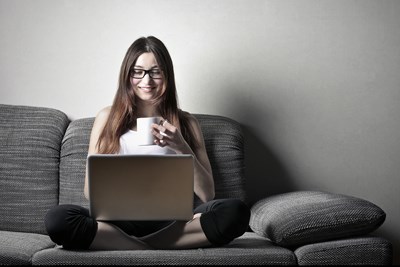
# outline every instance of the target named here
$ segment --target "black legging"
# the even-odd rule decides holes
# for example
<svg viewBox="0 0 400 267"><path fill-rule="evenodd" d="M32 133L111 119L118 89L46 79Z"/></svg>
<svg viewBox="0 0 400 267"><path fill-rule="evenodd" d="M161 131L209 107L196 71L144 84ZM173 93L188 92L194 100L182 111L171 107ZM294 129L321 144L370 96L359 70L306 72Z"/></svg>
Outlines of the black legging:
<svg viewBox="0 0 400 267"><path fill-rule="evenodd" d="M200 221L203 231L210 243L216 246L227 244L237 237L241 236L247 229L250 217L250 211L247 205L243 202L237 199L218 199L202 204L195 209L193 213L202 213ZM49 210L45 218L45 226L48 234L53 241L67 249L88 249L94 238L97 232L98 224L96 220L90 216L88 209L75 205L65 204L56 206ZM108 221L122 230L129 235L140 237L148 235L161 229L172 223L172 221Z"/></svg>

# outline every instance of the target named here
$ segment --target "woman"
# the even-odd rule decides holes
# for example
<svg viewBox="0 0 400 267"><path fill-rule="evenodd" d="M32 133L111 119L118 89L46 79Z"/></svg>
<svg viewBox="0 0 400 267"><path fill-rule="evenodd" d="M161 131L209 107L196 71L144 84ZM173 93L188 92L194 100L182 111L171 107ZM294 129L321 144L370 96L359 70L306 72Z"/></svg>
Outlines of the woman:
<svg viewBox="0 0 400 267"><path fill-rule="evenodd" d="M122 63L119 79L119 85L112 106L102 109L97 115L92 129L89 146L89 154L142 153L155 153L162 154L173 153L194 155L194 192L203 203L194 209L193 219L187 222L183 221L124 221L102 222L91 218L87 209L74 205L59 205L48 211L45 220L46 229L51 239L56 243L70 249L114 250L143 249L182 249L215 246L220 246L228 243L245 232L249 223L250 212L247 206L239 200L231 199L213 200L215 194L212 172L199 123L192 115L179 109L178 105L172 60L167 49L159 39L151 36L139 38L129 48ZM152 132L155 146L138 147L136 143L136 119L140 117L155 117L162 117L162 123L152 125ZM88 183L86 174L84 192L88 199Z"/></svg>

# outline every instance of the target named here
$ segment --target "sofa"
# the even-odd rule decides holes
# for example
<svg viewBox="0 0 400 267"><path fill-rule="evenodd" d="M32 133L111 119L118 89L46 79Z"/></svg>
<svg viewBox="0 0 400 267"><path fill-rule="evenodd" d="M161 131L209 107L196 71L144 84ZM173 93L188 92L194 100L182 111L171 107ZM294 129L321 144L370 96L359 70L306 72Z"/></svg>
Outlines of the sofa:
<svg viewBox="0 0 400 267"><path fill-rule="evenodd" d="M0 265L391 265L393 256L392 243L374 233L385 222L386 214L382 209L368 200L342 194L318 191L301 191L281 193L262 198L252 204L248 203L245 187L244 136L239 123L227 117L204 114L195 114L203 130L205 141L215 180L216 198L240 198L251 207L251 217L248 230L245 234L225 246L182 250L104 251L68 250L52 242L46 232L43 221L46 213L52 206L69 203L90 207L83 194L84 174L90 133L94 118L82 118L71 121L65 113L53 108L0 104Z"/></svg>

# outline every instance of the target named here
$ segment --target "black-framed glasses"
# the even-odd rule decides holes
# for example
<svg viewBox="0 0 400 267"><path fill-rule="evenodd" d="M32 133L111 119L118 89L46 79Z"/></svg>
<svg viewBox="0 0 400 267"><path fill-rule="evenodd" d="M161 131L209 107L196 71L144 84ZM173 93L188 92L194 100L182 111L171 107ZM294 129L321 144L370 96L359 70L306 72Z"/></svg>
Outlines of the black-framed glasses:
<svg viewBox="0 0 400 267"><path fill-rule="evenodd" d="M130 75L131 77L137 79L142 79L147 74L149 74L150 78L155 79L159 79L163 78L162 71L158 69L152 69L148 70L140 69L132 69Z"/></svg>

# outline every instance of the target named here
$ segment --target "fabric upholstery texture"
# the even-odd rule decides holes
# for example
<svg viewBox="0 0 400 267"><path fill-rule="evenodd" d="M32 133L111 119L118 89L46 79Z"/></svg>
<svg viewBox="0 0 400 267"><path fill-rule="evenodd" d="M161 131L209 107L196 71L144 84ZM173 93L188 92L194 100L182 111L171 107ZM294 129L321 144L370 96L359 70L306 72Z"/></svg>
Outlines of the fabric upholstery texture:
<svg viewBox="0 0 400 267"><path fill-rule="evenodd" d="M253 205L251 210L252 214L250 221L250 226L252 230L260 235L265 237L278 244L287 247L298 246L318 242L348 237L352 237L369 233L376 229L384 222L386 215L382 209L369 201L354 197L338 194L310 191L298 191L269 197L259 201Z"/></svg>
<svg viewBox="0 0 400 267"><path fill-rule="evenodd" d="M211 165L214 178L215 188L215 199L230 198L237 198L246 202L244 167L244 139L241 127L237 122L228 118L220 116L199 114L193 114L199 122L203 133L207 151ZM195 206L197 206L199 202L195 202Z"/></svg>
<svg viewBox="0 0 400 267"><path fill-rule="evenodd" d="M0 105L0 138L1 142L0 151L0 186L1 190L0 201L2 207L0 211L0 230L5 230L22 232L45 233L43 221L45 213L50 207L58 204L58 181L61 141L68 124L69 120L65 114L58 110L36 107Z"/></svg>
<svg viewBox="0 0 400 267"><path fill-rule="evenodd" d="M86 165L86 160L88 153L90 134L94 122L94 118L86 118L72 121L68 127L62 142L62 146L60 164L60 204L73 204L80 205L87 208L89 207L89 202L84 196L84 184Z"/></svg>
<svg viewBox="0 0 400 267"><path fill-rule="evenodd" d="M0 265L26 265L31 264L32 256L37 252L44 249L54 247L54 244L47 235L38 234L32 233L28 233L5 231L0 231Z"/></svg>
<svg viewBox="0 0 400 267"><path fill-rule="evenodd" d="M78 265L83 262L88 265L185 265L195 265L199 266L208 265L277 265L296 265L296 259L292 251L275 245L269 242L253 233L244 233L246 234L223 247L180 250L155 250L133 251L70 251L59 248L44 250L36 253L32 261L34 265Z"/></svg>
<svg viewBox="0 0 400 267"><path fill-rule="evenodd" d="M299 248L294 251L300 265L372 265L370 266L379 265L392 265L392 244L385 239L377 237L361 237L359 238L338 240L307 245Z"/></svg>

